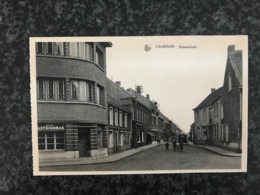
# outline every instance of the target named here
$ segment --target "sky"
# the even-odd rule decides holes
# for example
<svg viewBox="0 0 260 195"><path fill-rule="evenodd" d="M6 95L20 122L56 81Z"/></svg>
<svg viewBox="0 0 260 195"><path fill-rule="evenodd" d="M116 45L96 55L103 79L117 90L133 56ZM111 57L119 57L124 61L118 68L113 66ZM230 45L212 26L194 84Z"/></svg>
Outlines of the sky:
<svg viewBox="0 0 260 195"><path fill-rule="evenodd" d="M150 99L158 102L160 111L167 117L180 127L186 133L190 131L190 126L194 121L194 116L193 109L209 95L212 88L218 88L222 86L224 81L224 76L227 58L227 51L228 45L235 45L236 50L243 50L243 58L247 51L247 40L246 36L159 36L145 37L110 37L105 39L109 41L114 45L106 50L107 77L114 81L121 81L121 86L126 89L130 88L135 89L135 85L143 85L143 95L150 94ZM148 44L152 47L150 51L145 51L144 46ZM168 44L171 48L158 48L164 44ZM193 48L180 48L180 46L188 46Z"/></svg>

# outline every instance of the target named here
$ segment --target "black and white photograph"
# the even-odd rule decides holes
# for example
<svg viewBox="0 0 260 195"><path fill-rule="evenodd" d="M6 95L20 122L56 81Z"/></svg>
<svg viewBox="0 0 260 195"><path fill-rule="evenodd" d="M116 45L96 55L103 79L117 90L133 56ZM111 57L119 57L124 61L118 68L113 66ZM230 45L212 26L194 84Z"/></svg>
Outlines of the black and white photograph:
<svg viewBox="0 0 260 195"><path fill-rule="evenodd" d="M191 173L242 172L247 172L248 96L248 37L243 35L227 36L174 36L110 37L30 37L30 61L33 161L33 175L90 175Z"/></svg>

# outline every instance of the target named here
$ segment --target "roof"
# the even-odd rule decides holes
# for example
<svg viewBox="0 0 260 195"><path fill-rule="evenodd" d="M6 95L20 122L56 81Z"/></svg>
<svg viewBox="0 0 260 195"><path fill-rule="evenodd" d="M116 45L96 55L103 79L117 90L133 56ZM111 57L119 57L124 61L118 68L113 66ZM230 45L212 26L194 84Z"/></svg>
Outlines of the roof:
<svg viewBox="0 0 260 195"><path fill-rule="evenodd" d="M236 76L238 80L240 85L242 86L242 51L240 50L236 50L229 52L228 59L230 60L232 67L234 70Z"/></svg>
<svg viewBox="0 0 260 195"><path fill-rule="evenodd" d="M109 79L107 77L107 100L112 102L118 105L122 105L123 103L124 102L120 99L123 98L127 98L131 97L130 94L126 92L123 88L119 86Z"/></svg>
<svg viewBox="0 0 260 195"><path fill-rule="evenodd" d="M197 107L192 110L198 110L205 107L212 105L221 95L222 93L222 88L224 87L220 87L220 88L210 93Z"/></svg>

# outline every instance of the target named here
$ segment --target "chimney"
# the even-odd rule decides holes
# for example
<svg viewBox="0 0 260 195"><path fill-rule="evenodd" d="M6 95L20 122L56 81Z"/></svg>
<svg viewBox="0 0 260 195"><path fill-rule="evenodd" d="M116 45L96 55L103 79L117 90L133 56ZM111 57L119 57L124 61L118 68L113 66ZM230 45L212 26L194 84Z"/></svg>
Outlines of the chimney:
<svg viewBox="0 0 260 195"><path fill-rule="evenodd" d="M143 88L140 84L139 86L136 86L136 94L141 95L143 90Z"/></svg>
<svg viewBox="0 0 260 195"><path fill-rule="evenodd" d="M149 101L150 99L150 95L148 94L146 94L146 97Z"/></svg>
<svg viewBox="0 0 260 195"><path fill-rule="evenodd" d="M211 93L215 91L215 88L211 88Z"/></svg>
<svg viewBox="0 0 260 195"><path fill-rule="evenodd" d="M235 45L229 45L228 48L228 53L236 51L235 50Z"/></svg>
<svg viewBox="0 0 260 195"><path fill-rule="evenodd" d="M115 82L120 88L121 86L121 81L117 81Z"/></svg>

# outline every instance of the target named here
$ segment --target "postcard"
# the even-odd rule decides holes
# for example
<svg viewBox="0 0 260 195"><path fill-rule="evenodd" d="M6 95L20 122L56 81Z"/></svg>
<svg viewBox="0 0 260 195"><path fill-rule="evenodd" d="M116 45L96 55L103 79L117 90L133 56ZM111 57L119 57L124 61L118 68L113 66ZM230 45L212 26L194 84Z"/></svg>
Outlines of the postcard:
<svg viewBox="0 0 260 195"><path fill-rule="evenodd" d="M94 175L203 173L247 172L248 76L248 37L239 35L225 36L165 36L121 37L30 37L30 61L32 128L33 160L33 172L35 176L46 175Z"/></svg>

